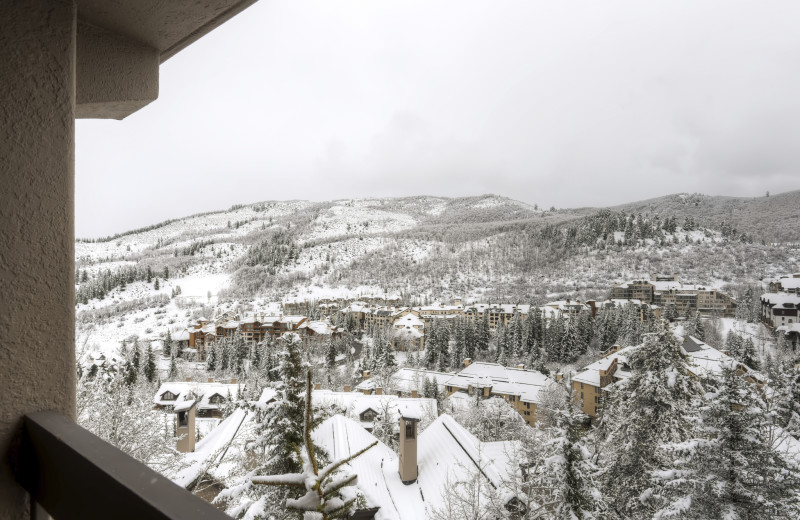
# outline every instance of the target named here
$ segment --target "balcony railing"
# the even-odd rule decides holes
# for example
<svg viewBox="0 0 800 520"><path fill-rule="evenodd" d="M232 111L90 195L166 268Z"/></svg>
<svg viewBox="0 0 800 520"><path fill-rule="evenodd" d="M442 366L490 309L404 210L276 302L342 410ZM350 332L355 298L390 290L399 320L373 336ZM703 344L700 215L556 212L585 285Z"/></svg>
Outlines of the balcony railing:
<svg viewBox="0 0 800 520"><path fill-rule="evenodd" d="M51 516L57 520L77 518L85 520L104 519L231 520L224 513L82 428L66 417L52 412L40 412L25 416L20 446L13 464L18 482L30 493L32 516L38 520Z"/></svg>

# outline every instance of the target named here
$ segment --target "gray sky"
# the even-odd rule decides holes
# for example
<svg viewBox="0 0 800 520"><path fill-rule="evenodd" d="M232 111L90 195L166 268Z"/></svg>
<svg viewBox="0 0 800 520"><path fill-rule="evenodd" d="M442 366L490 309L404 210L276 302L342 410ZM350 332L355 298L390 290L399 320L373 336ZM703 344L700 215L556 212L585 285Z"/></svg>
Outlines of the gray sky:
<svg viewBox="0 0 800 520"><path fill-rule="evenodd" d="M760 195L800 189L800 3L794 0L544 1L430 1L262 0L161 66L160 99L123 121L80 120L77 124L76 235L106 235L176 217L262 200L428 195L456 196L495 193L548 207L604 206L685 191L721 195Z"/></svg>

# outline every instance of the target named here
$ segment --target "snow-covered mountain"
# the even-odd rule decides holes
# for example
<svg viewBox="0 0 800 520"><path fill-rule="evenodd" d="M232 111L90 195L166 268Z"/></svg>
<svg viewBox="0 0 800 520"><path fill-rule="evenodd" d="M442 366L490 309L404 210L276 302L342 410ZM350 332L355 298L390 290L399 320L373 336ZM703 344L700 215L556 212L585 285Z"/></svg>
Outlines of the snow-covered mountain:
<svg viewBox="0 0 800 520"><path fill-rule="evenodd" d="M733 219L719 223L715 215L680 209L711 204L698 195L673 196L629 205L622 209L541 209L504 197L488 195L464 198L425 197L341 200L328 202L284 201L235 206L229 210L195 215L97 240L79 240L76 244L78 333L84 335L99 323L115 321L120 333L130 334L134 323L142 335L185 322L185 309L216 303L256 305L293 298L313 299L336 295L356 296L381 293L398 293L408 304L457 296L476 300L540 302L566 295L585 298L606 296L613 283L658 272L677 273L684 279L718 286L755 283L762 277L799 271L797 249L790 245L764 245L758 228L742 235ZM784 202L793 193L770 197Z"/></svg>

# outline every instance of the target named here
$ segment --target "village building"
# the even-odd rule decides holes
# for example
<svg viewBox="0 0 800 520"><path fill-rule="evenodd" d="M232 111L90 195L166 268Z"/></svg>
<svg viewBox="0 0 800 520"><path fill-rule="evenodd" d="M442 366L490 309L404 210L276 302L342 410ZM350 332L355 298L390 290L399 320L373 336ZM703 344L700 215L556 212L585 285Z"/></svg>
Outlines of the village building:
<svg viewBox="0 0 800 520"><path fill-rule="evenodd" d="M798 323L798 309L800 309L800 294L784 292L778 292L776 293L765 293L760 296L761 308L761 319L763 323L773 329L780 327L785 327L789 328Z"/></svg>
<svg viewBox="0 0 800 520"><path fill-rule="evenodd" d="M796 294L800 295L800 273L794 273L790 275L785 275L769 281L767 290L772 293L783 292L791 294Z"/></svg>
<svg viewBox="0 0 800 520"><path fill-rule="evenodd" d="M495 329L501 324L505 326L509 325L513 319L515 315L519 314L521 318L525 318L532 308L529 304L503 304L481 303L474 303L476 304L467 305L464 312L467 317L481 322L485 313L487 313L489 325L491 329Z"/></svg>
<svg viewBox="0 0 800 520"><path fill-rule="evenodd" d="M393 349L399 351L419 351L424 350L425 344L425 322L417 315L410 313L395 320L392 326L392 335L391 339Z"/></svg>
<svg viewBox="0 0 800 520"><path fill-rule="evenodd" d="M438 414L436 399L417 397L400 397L390 394L374 394L366 395L361 392L339 392L317 388L312 391L312 405L317 406L334 406L343 410L343 414L350 419L357 422L368 431L373 431L376 420L388 420L387 425L396 431L400 413L400 408L412 404L420 408L422 414L430 421L434 420Z"/></svg>
<svg viewBox="0 0 800 520"><path fill-rule="evenodd" d="M380 307L365 315L365 327L380 328L385 328L390 326L398 319L410 314L419 317L419 312L408 307Z"/></svg>
<svg viewBox="0 0 800 520"><path fill-rule="evenodd" d="M615 285L612 290L612 299L629 300L637 300L663 308L669 305L674 305L678 313L682 315L698 312L704 315L716 315L730 317L735 316L736 301L731 297L719 289L698 284L685 284L679 281L677 275L653 275L652 280L635 280Z"/></svg>
<svg viewBox="0 0 800 520"><path fill-rule="evenodd" d="M629 357L640 345L621 348L616 344L601 359L590 364L571 378L571 384L576 399L581 405L582 410L591 420L600 416L605 396L604 392L618 382L627 379L631 376ZM751 383L761 385L764 381L763 376L719 350L712 347L692 336L686 336L681 343L681 351L688 359L689 373L701 379L706 379L719 376L725 363L732 363L737 366L740 374Z"/></svg>
<svg viewBox="0 0 800 520"><path fill-rule="evenodd" d="M523 417L527 424L532 425L536 422L536 407L540 402L540 392L555 381L540 372L533 370L526 370L521 364L516 368L509 368L496 363L482 362L472 362L467 358L464 368L445 382L446 396L459 392L486 398L495 396L503 398Z"/></svg>
<svg viewBox="0 0 800 520"><path fill-rule="evenodd" d="M187 401L196 401L196 417L201 418L222 418L222 407L231 400L235 400L241 391L241 386L234 381L228 384L215 382L163 382L154 395L153 402L156 409L171 411L184 406Z"/></svg>

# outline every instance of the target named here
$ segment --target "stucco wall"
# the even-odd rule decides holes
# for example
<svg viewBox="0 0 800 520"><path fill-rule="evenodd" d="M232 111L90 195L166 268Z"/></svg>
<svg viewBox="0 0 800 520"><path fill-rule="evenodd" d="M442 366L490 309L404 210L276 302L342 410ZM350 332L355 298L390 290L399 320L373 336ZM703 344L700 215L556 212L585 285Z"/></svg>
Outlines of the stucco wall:
<svg viewBox="0 0 800 520"><path fill-rule="evenodd" d="M73 225L74 201L74 84L76 13L72 1L46 0L0 2L0 90L2 98L0 105L0 217L0 392L4 401L0 411L0 453L4 454L0 475L0 519L27 518L27 496L11 477L6 457L23 413L41 410L55 410L72 417L75 412Z"/></svg>

